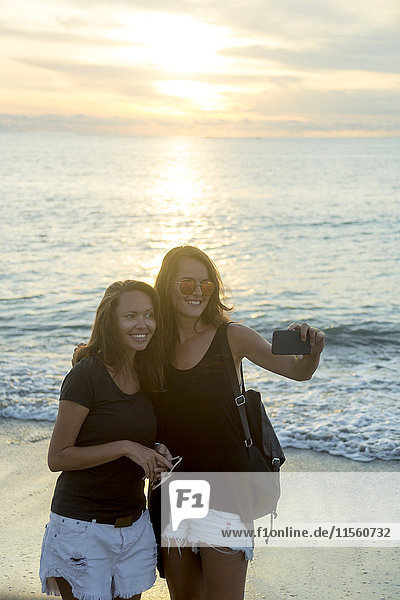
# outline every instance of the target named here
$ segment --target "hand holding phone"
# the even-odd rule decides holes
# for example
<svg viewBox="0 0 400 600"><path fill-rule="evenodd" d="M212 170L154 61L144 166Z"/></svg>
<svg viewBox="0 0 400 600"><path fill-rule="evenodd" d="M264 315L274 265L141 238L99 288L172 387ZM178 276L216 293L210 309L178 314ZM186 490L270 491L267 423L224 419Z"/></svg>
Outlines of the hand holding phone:
<svg viewBox="0 0 400 600"><path fill-rule="evenodd" d="M276 330L273 332L272 343L272 353L279 355L306 355L311 354L311 347L308 338L304 343L301 339L299 330L287 329L289 330Z"/></svg>

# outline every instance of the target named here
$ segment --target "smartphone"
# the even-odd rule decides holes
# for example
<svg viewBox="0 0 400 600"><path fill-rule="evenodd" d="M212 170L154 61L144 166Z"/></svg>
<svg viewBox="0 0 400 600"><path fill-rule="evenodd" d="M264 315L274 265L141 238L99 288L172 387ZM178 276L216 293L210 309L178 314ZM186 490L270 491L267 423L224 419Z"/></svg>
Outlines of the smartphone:
<svg viewBox="0 0 400 600"><path fill-rule="evenodd" d="M311 347L309 342L307 339L305 342L301 341L300 334L300 330L293 330L290 329L286 330L276 330L273 332L272 343L272 353L280 355L300 355L298 354L306 355L311 353Z"/></svg>

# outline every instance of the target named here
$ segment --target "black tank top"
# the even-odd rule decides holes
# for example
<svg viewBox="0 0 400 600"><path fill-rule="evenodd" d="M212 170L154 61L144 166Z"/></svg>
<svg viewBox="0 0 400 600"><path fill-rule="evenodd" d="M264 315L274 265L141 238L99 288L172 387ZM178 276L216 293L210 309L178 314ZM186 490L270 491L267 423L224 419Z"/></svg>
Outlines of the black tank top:
<svg viewBox="0 0 400 600"><path fill-rule="evenodd" d="M221 338L227 335L227 323L223 323L217 330L208 350L198 364L191 369L181 370L171 367L166 384L167 391L156 395L154 400L157 417L157 440L166 444L174 456L182 456L182 464L179 470L196 472L201 471L248 471L249 462L244 442L244 436L237 408L234 403L233 396L221 349Z"/></svg>

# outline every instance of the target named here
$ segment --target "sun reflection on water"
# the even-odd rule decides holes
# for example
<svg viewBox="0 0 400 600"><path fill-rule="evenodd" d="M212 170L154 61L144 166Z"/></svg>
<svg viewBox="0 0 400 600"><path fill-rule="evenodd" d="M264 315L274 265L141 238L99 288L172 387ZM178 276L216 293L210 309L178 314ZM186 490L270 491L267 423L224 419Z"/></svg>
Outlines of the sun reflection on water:
<svg viewBox="0 0 400 600"><path fill-rule="evenodd" d="M171 140L166 149L166 158L165 163L159 173L159 177L153 180L152 186L149 192L154 203L153 210L158 209L162 213L166 212L172 216L177 215L186 218L199 213L204 204L203 195L205 185L194 157L195 153L194 143L189 140Z"/></svg>

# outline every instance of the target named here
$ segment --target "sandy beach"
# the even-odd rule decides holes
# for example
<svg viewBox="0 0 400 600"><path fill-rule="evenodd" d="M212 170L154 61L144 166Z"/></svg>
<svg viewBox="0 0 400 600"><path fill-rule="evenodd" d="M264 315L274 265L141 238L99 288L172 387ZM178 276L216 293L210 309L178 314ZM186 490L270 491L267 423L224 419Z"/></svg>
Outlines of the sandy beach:
<svg viewBox="0 0 400 600"><path fill-rule="evenodd" d="M1 506L0 525L1 529L0 548L0 599L34 599L42 597L38 571L40 548L43 529L48 517L50 501L57 474L49 472L46 463L47 447L53 424L44 422L27 422L0 418L0 472ZM300 600L337 600L343 598L366 600L394 600L400 597L400 577L399 572L400 548L277 548L256 548L255 559L249 567L245 600L280 600L294 598ZM288 449L285 469L292 471L400 471L400 462L378 461L362 463L311 451ZM164 580L158 579L154 587L142 596L143 600L168 600L169 596Z"/></svg>

